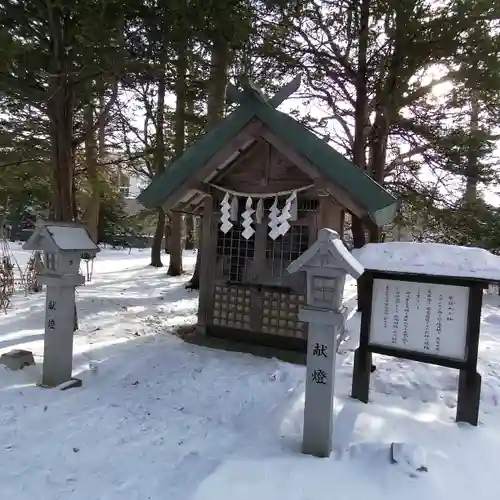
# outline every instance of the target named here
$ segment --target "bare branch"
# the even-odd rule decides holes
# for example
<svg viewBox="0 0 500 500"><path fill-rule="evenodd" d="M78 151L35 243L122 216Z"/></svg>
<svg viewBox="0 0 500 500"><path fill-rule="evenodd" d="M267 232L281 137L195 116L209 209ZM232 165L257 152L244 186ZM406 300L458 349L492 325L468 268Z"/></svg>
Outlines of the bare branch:
<svg viewBox="0 0 500 500"><path fill-rule="evenodd" d="M87 134L93 133L105 124L108 119L111 109L117 100L118 94L118 79L114 77L112 84L112 93L110 97L105 105L101 111L97 119L90 128L85 130L79 135L74 138L73 142L73 146L76 147L84 141Z"/></svg>

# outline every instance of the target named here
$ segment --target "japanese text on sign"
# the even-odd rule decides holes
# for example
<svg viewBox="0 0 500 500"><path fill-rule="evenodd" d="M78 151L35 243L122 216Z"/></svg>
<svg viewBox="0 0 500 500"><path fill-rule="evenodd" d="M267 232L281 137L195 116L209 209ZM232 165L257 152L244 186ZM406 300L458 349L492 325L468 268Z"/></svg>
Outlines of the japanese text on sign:
<svg viewBox="0 0 500 500"><path fill-rule="evenodd" d="M316 369L315 367L312 371L312 382L318 384L327 384L328 376L326 371L322 369ZM316 342L313 348L312 353L314 357L324 358L328 358L328 347L327 345Z"/></svg>
<svg viewBox="0 0 500 500"><path fill-rule="evenodd" d="M324 344L322 344L316 343L314 348L313 351L313 356L320 356L327 357L327 346Z"/></svg>
<svg viewBox="0 0 500 500"><path fill-rule="evenodd" d="M463 360L465 356L465 350L468 304L469 289L465 287L427 283L421 283L393 280L374 279L370 333L370 343L395 348L415 351L439 356Z"/></svg>
<svg viewBox="0 0 500 500"><path fill-rule="evenodd" d="M312 373L312 381L318 384L326 384L327 382L327 374L324 370L320 369L314 369Z"/></svg>

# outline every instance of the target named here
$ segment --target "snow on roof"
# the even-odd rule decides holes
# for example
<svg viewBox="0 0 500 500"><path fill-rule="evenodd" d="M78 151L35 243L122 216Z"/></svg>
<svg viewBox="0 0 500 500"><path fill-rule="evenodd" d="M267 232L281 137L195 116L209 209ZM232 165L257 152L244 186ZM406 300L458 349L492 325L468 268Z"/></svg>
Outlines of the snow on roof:
<svg viewBox="0 0 500 500"><path fill-rule="evenodd" d="M366 269L382 271L467 278L491 281L500 281L500 258L484 249L473 247L466 247L434 243L400 242L389 242L385 243L370 243L359 249L353 249L352 254Z"/></svg>
<svg viewBox="0 0 500 500"><path fill-rule="evenodd" d="M364 272L364 268L358 260L354 258L352 254L348 250L340 239L333 239L332 243L339 255L343 258L345 263L349 270L352 277L357 278L361 276Z"/></svg>
<svg viewBox="0 0 500 500"><path fill-rule="evenodd" d="M79 227L48 225L46 227L52 236L57 246L62 250L71 250L76 249L82 251L95 251L97 247L90 237L87 231L84 227Z"/></svg>
<svg viewBox="0 0 500 500"><path fill-rule="evenodd" d="M331 255L339 267L356 279L363 274L364 270L360 263L352 256L342 242L338 233L332 229L324 228L319 231L317 241L311 247L288 266L287 271L293 273L299 271L311 261L315 259L317 253L323 254L327 253Z"/></svg>

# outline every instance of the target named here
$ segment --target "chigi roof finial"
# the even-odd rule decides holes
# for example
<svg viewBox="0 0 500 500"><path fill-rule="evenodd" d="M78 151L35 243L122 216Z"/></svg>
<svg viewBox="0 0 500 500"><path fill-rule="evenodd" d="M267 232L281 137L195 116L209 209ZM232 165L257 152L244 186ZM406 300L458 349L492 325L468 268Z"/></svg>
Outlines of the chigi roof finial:
<svg viewBox="0 0 500 500"><path fill-rule="evenodd" d="M301 75L297 75L293 80L279 89L273 97L267 98L262 89L258 86L246 76L242 75L237 79L240 89L239 89L233 84L229 83L227 87L227 96L230 100L241 104L247 100L249 93L275 108L283 102L295 92L297 91L301 83Z"/></svg>

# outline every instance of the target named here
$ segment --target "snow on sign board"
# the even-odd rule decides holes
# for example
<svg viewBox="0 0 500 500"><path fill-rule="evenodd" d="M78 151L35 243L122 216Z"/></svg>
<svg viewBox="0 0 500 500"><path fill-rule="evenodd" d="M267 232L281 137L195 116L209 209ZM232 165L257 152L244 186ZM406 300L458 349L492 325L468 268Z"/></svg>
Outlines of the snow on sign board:
<svg viewBox="0 0 500 500"><path fill-rule="evenodd" d="M387 242L385 243L370 243L359 249L353 249L352 254L361 264L365 269L369 270L456 277L493 281L500 281L500 257L480 248L433 243L401 242Z"/></svg>
<svg viewBox="0 0 500 500"><path fill-rule="evenodd" d="M370 333L370 343L382 346L408 350L452 359L465 360L469 291L469 287L379 279L374 279Z"/></svg>

